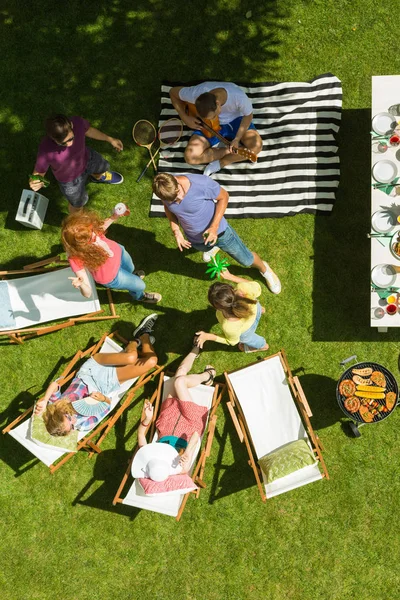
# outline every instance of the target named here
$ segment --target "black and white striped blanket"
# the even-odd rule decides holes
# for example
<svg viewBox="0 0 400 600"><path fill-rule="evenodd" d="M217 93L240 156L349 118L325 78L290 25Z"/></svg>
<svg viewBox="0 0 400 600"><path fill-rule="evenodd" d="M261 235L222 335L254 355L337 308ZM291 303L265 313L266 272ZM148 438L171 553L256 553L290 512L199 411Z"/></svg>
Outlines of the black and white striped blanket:
<svg viewBox="0 0 400 600"><path fill-rule="evenodd" d="M243 84L242 88L252 101L254 112L254 123L263 140L263 148L257 163L241 162L225 168L213 176L229 193L230 197L226 215L231 218L260 218L290 216L300 213L327 214L332 210L339 181L340 169L337 143L334 136L338 131L341 119L342 89L340 80L331 74L324 74L308 82L263 83ZM182 173L201 173L205 167L189 165L184 161L184 150L192 132L185 127L181 140L173 147L167 148L160 153L159 172ZM170 83L163 83L161 90L161 111L159 125L176 114L169 97ZM163 204L154 195L151 202L150 217L164 216Z"/></svg>

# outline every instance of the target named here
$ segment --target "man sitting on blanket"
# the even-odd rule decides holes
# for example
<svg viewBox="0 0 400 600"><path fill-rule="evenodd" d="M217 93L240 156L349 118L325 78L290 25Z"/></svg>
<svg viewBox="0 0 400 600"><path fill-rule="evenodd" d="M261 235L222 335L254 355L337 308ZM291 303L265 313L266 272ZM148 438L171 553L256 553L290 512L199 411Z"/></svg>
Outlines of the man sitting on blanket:
<svg viewBox="0 0 400 600"><path fill-rule="evenodd" d="M253 152L258 155L262 148L262 140L252 123L253 111L251 101L243 91L234 83L210 82L205 82L198 85L189 87L180 86L171 88L170 93L172 104L185 124L194 131L185 151L185 159L188 164L202 164L209 163L203 174L210 176L229 164L247 159L234 153L240 143ZM231 141L231 146L222 148L213 148L219 141L217 137L206 137L204 131L200 128L201 124L196 116L189 116L187 107L188 103L195 106L198 116L204 119L213 120L218 117L221 127L220 134Z"/></svg>
<svg viewBox="0 0 400 600"><path fill-rule="evenodd" d="M223 250L243 266L257 268L266 281L267 285L272 293L279 294L281 290L281 285L278 277L271 268L259 255L248 248L223 216L228 205L229 195L227 191L210 178L203 175L189 174L176 176L166 173L161 173L156 176L153 183L153 191L163 201L164 209L177 244L180 250L193 247L198 250L203 252L203 260L208 263L219 250ZM183 236L180 225L186 235L187 239Z"/></svg>

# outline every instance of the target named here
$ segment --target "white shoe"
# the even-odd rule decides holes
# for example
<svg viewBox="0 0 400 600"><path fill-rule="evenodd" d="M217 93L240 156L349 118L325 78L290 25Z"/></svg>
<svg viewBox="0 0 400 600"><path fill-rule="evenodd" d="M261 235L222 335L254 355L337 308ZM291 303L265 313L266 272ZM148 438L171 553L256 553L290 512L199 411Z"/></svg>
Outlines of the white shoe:
<svg viewBox="0 0 400 600"><path fill-rule="evenodd" d="M217 172L221 169L220 161L218 160L214 160L208 164L204 170L203 174L207 176L211 176L213 174Z"/></svg>
<svg viewBox="0 0 400 600"><path fill-rule="evenodd" d="M203 261L205 262L209 262L213 259L212 258L216 256L220 249L218 246L214 246L211 250L203 253Z"/></svg>
<svg viewBox="0 0 400 600"><path fill-rule="evenodd" d="M263 263L267 270L263 273L260 272L265 279L268 287L272 293L277 294L281 293L281 283L278 277L270 267L264 260Z"/></svg>

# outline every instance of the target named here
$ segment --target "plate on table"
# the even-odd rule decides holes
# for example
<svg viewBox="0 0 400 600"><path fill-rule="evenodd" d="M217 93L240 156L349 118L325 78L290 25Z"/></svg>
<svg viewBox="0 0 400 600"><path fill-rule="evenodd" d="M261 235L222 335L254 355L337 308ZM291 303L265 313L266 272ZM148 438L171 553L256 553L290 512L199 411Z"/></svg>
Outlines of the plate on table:
<svg viewBox="0 0 400 600"><path fill-rule="evenodd" d="M376 232L384 234L389 232L396 226L397 222L395 218L394 214L387 210L381 210L374 212L371 218L371 223L372 227Z"/></svg>
<svg viewBox="0 0 400 600"><path fill-rule="evenodd" d="M392 265L386 264L381 264L376 266L372 269L371 276L371 280L374 285L380 288L385 288L392 287L396 279L397 275L395 269ZM398 258L400 259L400 255Z"/></svg>
<svg viewBox="0 0 400 600"><path fill-rule="evenodd" d="M396 178L398 170L396 165L392 161L384 159L375 163L372 169L372 175L375 180L380 183L390 183Z"/></svg>
<svg viewBox="0 0 400 600"><path fill-rule="evenodd" d="M390 242L390 249L392 253L393 256L398 260L400 260L400 232L396 231L393 235ZM396 249L397 247L397 251L396 253Z"/></svg>
<svg viewBox="0 0 400 600"><path fill-rule="evenodd" d="M372 128L374 132L380 135L384 135L390 133L394 130L397 125L397 123L393 116L388 113L383 113L378 114L373 117L372 122Z"/></svg>

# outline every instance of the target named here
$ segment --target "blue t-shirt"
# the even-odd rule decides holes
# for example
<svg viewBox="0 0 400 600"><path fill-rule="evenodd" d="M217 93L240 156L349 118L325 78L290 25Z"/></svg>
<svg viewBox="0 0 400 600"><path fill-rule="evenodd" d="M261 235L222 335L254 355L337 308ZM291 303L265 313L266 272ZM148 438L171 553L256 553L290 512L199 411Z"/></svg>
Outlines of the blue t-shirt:
<svg viewBox="0 0 400 600"><path fill-rule="evenodd" d="M190 181L190 188L181 202L164 203L169 210L176 216L188 239L192 243L204 243L203 234L205 230L209 227L214 217L215 211L215 206L214 199L219 195L221 187L217 182L206 176L194 174L184 174ZM227 226L227 220L223 217L220 222L218 230L218 234L224 232Z"/></svg>

